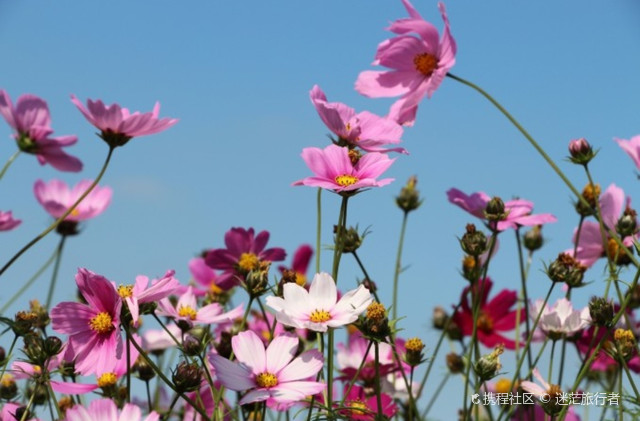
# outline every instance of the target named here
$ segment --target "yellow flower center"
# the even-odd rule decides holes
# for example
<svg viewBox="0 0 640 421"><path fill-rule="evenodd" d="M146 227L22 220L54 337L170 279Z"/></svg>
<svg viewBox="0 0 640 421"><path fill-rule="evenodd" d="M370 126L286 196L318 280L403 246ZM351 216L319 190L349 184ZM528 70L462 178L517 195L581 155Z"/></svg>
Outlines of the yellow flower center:
<svg viewBox="0 0 640 421"><path fill-rule="evenodd" d="M111 386L115 385L117 381L117 377L115 373L111 372L109 372L101 375L97 380L97 385L102 388Z"/></svg>
<svg viewBox="0 0 640 421"><path fill-rule="evenodd" d="M197 316L197 311L193 308L192 307L187 305L188 306L180 306L178 310L178 313L180 317L187 317L191 320L195 320Z"/></svg>
<svg viewBox="0 0 640 421"><path fill-rule="evenodd" d="M591 185L589 182L584 188L582 194L584 198L592 207L596 207L596 201L599 197L601 192L600 184Z"/></svg>
<svg viewBox="0 0 640 421"><path fill-rule="evenodd" d="M266 372L265 372L258 375L255 380L257 385L262 388L270 388L275 386L278 384L278 380L276 376L270 373Z"/></svg>
<svg viewBox="0 0 640 421"><path fill-rule="evenodd" d="M340 175L335 177L335 182L339 185L345 187L352 185L359 181L360 180L356 177L351 175L349 175L343 174L345 175Z"/></svg>
<svg viewBox="0 0 640 421"><path fill-rule="evenodd" d="M272 337L271 332L268 330L266 329L261 332L261 336L267 341L271 341Z"/></svg>
<svg viewBox="0 0 640 421"><path fill-rule="evenodd" d="M297 285L305 287L303 286L305 286L307 282L307 278L305 274L300 273L296 273L296 279L295 281Z"/></svg>
<svg viewBox="0 0 640 421"><path fill-rule="evenodd" d="M500 378L495 384L496 393L509 393L513 390L511 381L509 379L505 378Z"/></svg>
<svg viewBox="0 0 640 421"><path fill-rule="evenodd" d="M14 377L13 375L6 373L5 372L0 379L0 385L4 387L9 387L14 385L15 384Z"/></svg>
<svg viewBox="0 0 640 421"><path fill-rule="evenodd" d="M428 53L423 53L415 56L413 60L416 70L426 76L430 76L437 67L438 65L438 59L434 56Z"/></svg>
<svg viewBox="0 0 640 421"><path fill-rule="evenodd" d="M74 208L70 214L70 216L74 217L78 217L80 213L78 209L76 207L75 210Z"/></svg>
<svg viewBox="0 0 640 421"><path fill-rule="evenodd" d="M249 272L258 268L259 264L259 260L258 256L252 253L242 253L239 259L237 264L240 269L245 272Z"/></svg>
<svg viewBox="0 0 640 421"><path fill-rule="evenodd" d="M112 322L112 318L109 313L105 312L100 312L90 320L89 325L91 329L100 334L105 334L111 332L114 328Z"/></svg>
<svg viewBox="0 0 640 421"><path fill-rule="evenodd" d="M133 285L120 285L117 290L117 292L121 298L128 298L132 296L133 292Z"/></svg>
<svg viewBox="0 0 640 421"><path fill-rule="evenodd" d="M405 346L405 347L407 351L418 352L422 351L422 350L425 346L421 340L421 339L417 338L411 338L406 341Z"/></svg>
<svg viewBox="0 0 640 421"><path fill-rule="evenodd" d="M346 402L346 406L350 408L350 413L353 415L364 415L368 412L368 407L365 402L355 399L357 400L348 401Z"/></svg>
<svg viewBox="0 0 640 421"><path fill-rule="evenodd" d="M492 331L493 331L493 327L494 323L491 317L485 313L481 312L477 320L477 328L483 331L488 333Z"/></svg>
<svg viewBox="0 0 640 421"><path fill-rule="evenodd" d="M209 286L209 290L214 294L216 295L220 295L223 291L219 286L215 284L214 280L211 280L211 282Z"/></svg>
<svg viewBox="0 0 640 421"><path fill-rule="evenodd" d="M310 321L316 323L322 323L331 320L331 316L330 313L324 310L320 309L315 309L317 310L312 311L310 315Z"/></svg>
<svg viewBox="0 0 640 421"><path fill-rule="evenodd" d="M378 322L382 320L386 317L386 310L383 304L377 302L373 302L367 307L366 311L366 315L367 319Z"/></svg>

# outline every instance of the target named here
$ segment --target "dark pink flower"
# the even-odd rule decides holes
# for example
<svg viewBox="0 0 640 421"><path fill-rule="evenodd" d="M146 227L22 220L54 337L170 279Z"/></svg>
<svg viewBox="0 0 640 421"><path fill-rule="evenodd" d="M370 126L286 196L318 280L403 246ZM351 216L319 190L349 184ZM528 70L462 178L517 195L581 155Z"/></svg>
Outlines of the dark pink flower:
<svg viewBox="0 0 640 421"><path fill-rule="evenodd" d="M3 212L5 211L0 211L0 231L6 231L11 230L18 226L23 221L13 218L11 211Z"/></svg>
<svg viewBox="0 0 640 421"><path fill-rule="evenodd" d="M207 265L205 259L202 257L197 257L190 260L188 266L193 279L197 284L193 285L193 293L199 297L204 296L210 293L219 294L225 290L219 285L221 279L214 269ZM179 293L184 293L188 287L184 285L181 285L178 290ZM229 289L230 285L224 285Z"/></svg>
<svg viewBox="0 0 640 421"><path fill-rule="evenodd" d="M497 222L497 231L502 231L510 228L515 229L520 226L533 226L551 222L556 222L557 218L550 214L532 214L533 208L533 203L529 201L521 199L515 199L504 203L506 219ZM469 213L481 219L486 220L484 212L487 205L491 199L485 192L478 192L474 193L469 196L455 188L451 188L447 193L448 200Z"/></svg>
<svg viewBox="0 0 640 421"><path fill-rule="evenodd" d="M400 143L403 130L401 126L392 119L380 117L367 111L356 114L353 108L341 103L329 103L323 91L316 84L310 92L310 98L323 122L338 138L337 142L341 146L359 147L363 150L369 152L386 152L391 151L407 153L404 148L383 149L384 145Z"/></svg>
<svg viewBox="0 0 640 421"><path fill-rule="evenodd" d="M359 158L355 164L352 160L348 148L332 144L322 149L311 147L303 149L302 158L315 175L295 182L292 185L301 185L319 187L337 192L348 192L370 187L380 187L390 183L395 179L389 178L377 180L379 176L391 166L395 159L391 159L385 154L374 152L367 153Z"/></svg>
<svg viewBox="0 0 640 421"><path fill-rule="evenodd" d="M54 131L50 128L51 120L48 105L43 99L30 94L26 94L19 97L15 108L9 96L4 90L0 90L0 112L7 122L16 132L13 136L22 151L36 155L38 160L41 165L48 163L60 171L78 172L82 170L82 162L77 158L65 153L62 148L76 143L78 137L71 135L56 137L50 137Z"/></svg>
<svg viewBox="0 0 640 421"><path fill-rule="evenodd" d="M361 73L356 82L355 87L358 92L369 97L393 97L403 95L391 108L389 116L400 124L413 125L418 105L425 95L430 98L442 82L450 68L455 64L456 44L450 33L449 23L443 2L438 5L444 24L444 30L441 38L435 26L423 19L408 0L402 1L410 17L398 20L392 23L388 30L398 35L379 44L373 64L387 67L393 70L381 71L366 71Z"/></svg>
<svg viewBox="0 0 640 421"><path fill-rule="evenodd" d="M117 291L120 296L125 302L130 312L134 326L138 327L140 310L139 309L140 304L149 303L156 303L174 293L179 288L179 283L177 279L173 277L175 271L169 269L162 278L152 280L150 286L148 277L143 275L137 276L134 285L121 285L117 287Z"/></svg>
<svg viewBox="0 0 640 421"><path fill-rule="evenodd" d="M379 412L376 394L367 394L364 388L354 384L348 392L348 384L344 388L344 406L350 409L343 409L339 410L340 414L346 417L350 420L367 421L375 421ZM381 393L382 412L386 419L392 419L398 409L392 397L384 393Z"/></svg>
<svg viewBox="0 0 640 421"><path fill-rule="evenodd" d="M366 383L374 382L376 376L375 367L375 354L372 346L368 353L367 352L369 341L358 332L349 335L346 344L340 343L336 346L338 350L336 358L337 364L339 369L342 374L341 379L349 381L354 377L359 368L360 370L359 379ZM381 342L379 345L379 365L380 375L384 376L395 371L397 367L394 361L392 348L388 343Z"/></svg>
<svg viewBox="0 0 640 421"><path fill-rule="evenodd" d="M102 373L113 371L118 359L122 356L123 348L123 342L119 330L122 301L111 282L104 277L81 267L75 278L78 287L87 304L72 302L64 302L59 304L51 310L52 327L55 331L69 336L68 359L75 359L75 370L81 374Z"/></svg>
<svg viewBox="0 0 640 421"><path fill-rule="evenodd" d="M504 289L488 302L488 297L493 285L492 279L486 278L476 283L473 288L473 294L479 294L482 290L479 306L479 315L476 323L478 340L488 348L493 348L502 343L506 349L515 349L515 341L503 336L501 332L510 331L516 328L516 319L521 323L525 321L526 314L522 308L518 317L518 310L510 310L517 301L517 291ZM460 329L464 336L471 336L473 329L473 314L469 298L469 294L472 289L469 285L463 291L461 300L462 306L453 316L453 321Z"/></svg>
<svg viewBox="0 0 640 421"><path fill-rule="evenodd" d="M285 250L281 248L273 248L265 249L267 243L270 235L268 231L261 231L256 236L253 228L246 229L237 227L225 232L225 242L226 248L222 249L213 249L209 251L205 257L205 261L211 268L226 271L221 275L217 285L224 290L236 285L242 280L247 273L258 268L260 261L267 261L271 262L284 260L286 256Z"/></svg>
<svg viewBox="0 0 640 421"><path fill-rule="evenodd" d="M50 215L57 219L65 213L92 184L92 180L83 180L78 183L71 189L61 180L53 179L47 183L38 179L34 185L34 193L38 201ZM65 219L67 221L82 221L96 217L104 211L110 203L112 195L112 189L109 187L102 187L96 186Z"/></svg>
<svg viewBox="0 0 640 421"><path fill-rule="evenodd" d="M71 95L71 100L83 114L88 121L102 131L101 136L111 147L121 146L128 142L131 138L141 136L153 134L163 131L174 125L179 120L168 118L158 118L159 114L160 105L157 101L152 112L141 113L137 112L132 113L127 109L115 103L107 106L100 100L94 101L88 98L86 109L82 103L75 95Z"/></svg>

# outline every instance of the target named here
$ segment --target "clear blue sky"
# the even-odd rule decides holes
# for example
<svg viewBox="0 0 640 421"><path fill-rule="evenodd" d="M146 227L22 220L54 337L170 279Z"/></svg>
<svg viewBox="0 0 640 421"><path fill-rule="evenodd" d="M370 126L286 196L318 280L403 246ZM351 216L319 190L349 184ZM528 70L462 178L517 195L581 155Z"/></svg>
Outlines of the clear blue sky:
<svg viewBox="0 0 640 421"><path fill-rule="evenodd" d="M51 221L31 192L36 179L60 178L71 183L96 175L108 149L68 99L70 94L119 103L133 110L149 111L157 99L162 103L161 116L180 118L178 125L158 135L135 139L117 151L103 183L114 188L113 204L102 216L86 224L81 235L67 242L55 301L74 299L73 277L77 267L86 267L117 282L131 281L137 274L158 275L172 267L181 281L188 282L187 260L205 248L221 247L224 233L233 225L272 231L271 245L285 247L291 256L298 244L315 242L315 188L291 187L290 183L310 174L299 155L303 147L327 145L327 132L308 98L308 91L318 83L331 101L342 101L358 109L385 114L393 100L361 98L352 88L359 71L369 69L378 43L390 36L383 28L394 19L407 16L400 1L246 2L127 2L16 1L0 0L0 49L3 63L0 84L14 98L30 92L48 100L57 134L78 134L80 142L68 151L82 158L86 169L80 174L64 174L37 164L34 157L21 155L1 182L1 210L10 210L25 222L15 231L1 234L0 255L3 262ZM633 1L493 2L447 2L452 33L458 44L457 63L451 72L479 84L504 103L561 166L580 189L587 182L580 169L563 161L569 139L585 137L601 151L592 166L595 178L604 188L614 181L633 196L639 187L632 163L611 139L639 134L640 4ZM470 217L446 201L445 191L454 186L466 192L481 190L506 199L517 196L535 201L536 211L554 213L560 221L543 229L548 243L534 259L530 281L530 295L540 298L549 285L541 266L569 246L576 220L570 193L521 135L478 94L448 78L429 101L422 102L415 127L405 130L404 145L411 155L399 157L387 174L398 181L350 200L349 222L372 229L360 253L388 305L401 214L392 200L409 176L416 173L426 204L410 217L403 264L411 265L401 278L401 325L406 336L421 336L431 350L437 338L430 328L431 308L455 303L465 283L458 273L462 255L456 243ZM58 241L52 234L30 251L3 276L0 302L4 302L52 251ZM507 232L490 272L498 287L519 288L513 233ZM324 245L331 241L329 228L337 218L339 200L331 194L324 194ZM442 28L435 1L413 2L424 18ZM0 162L15 151L8 126L0 122ZM601 289L602 268L598 265L586 275L597 284L575 300L579 306ZM341 285L351 287L359 273L351 259L343 259ZM460 402L443 401L432 415L449 420ZM44 299L47 275L26 296ZM438 364L433 379L434 387L445 367ZM330 253L323 252L323 268L329 271ZM458 381L446 391L461 390Z"/></svg>

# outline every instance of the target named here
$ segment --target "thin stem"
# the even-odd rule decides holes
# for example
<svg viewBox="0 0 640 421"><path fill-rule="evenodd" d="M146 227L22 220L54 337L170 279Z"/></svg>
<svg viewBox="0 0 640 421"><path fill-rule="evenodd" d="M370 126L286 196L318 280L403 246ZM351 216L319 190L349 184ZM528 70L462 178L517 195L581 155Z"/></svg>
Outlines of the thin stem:
<svg viewBox="0 0 640 421"><path fill-rule="evenodd" d="M19 148L15 153L11 155L11 156L5 164L0 172L0 180L1 180L14 160L17 158L21 151Z"/></svg>
<svg viewBox="0 0 640 421"><path fill-rule="evenodd" d="M26 420L28 415L29 415L30 409L33 403L36 394L35 392L37 391L34 390L22 415L20 419L20 421L24 421Z"/></svg>
<svg viewBox="0 0 640 421"><path fill-rule="evenodd" d="M14 347L15 347L16 344L18 339L18 337L16 334L13 339L8 352L6 355L4 363L2 368L2 372L0 374L0 379L2 379L4 375L9 361L10 361Z"/></svg>
<svg viewBox="0 0 640 421"><path fill-rule="evenodd" d="M322 216L322 206L321 204L322 188L318 188L317 197L317 213L316 236L316 248L315 269L315 273L320 273L320 262L321 240Z"/></svg>
<svg viewBox="0 0 640 421"><path fill-rule="evenodd" d="M367 357L374 342L369 341L367 348L360 364L356 372L350 381L341 401L341 406L343 406L346 398L349 394L353 386L358 378L360 373L366 362Z"/></svg>
<svg viewBox="0 0 640 421"><path fill-rule="evenodd" d="M128 335L125 340L126 352L126 363L127 367L126 380L126 386L127 390L126 395L126 403L130 403L131 380L131 359L130 340Z"/></svg>
<svg viewBox="0 0 640 421"><path fill-rule="evenodd" d="M523 296L525 315L526 336L528 336L530 332L529 309L529 302L526 284L527 280L527 275L525 271L523 257L522 247L519 229L519 227L515 230L517 245L519 259L519 263ZM528 368L531 369L532 360L531 355L531 349L526 347L525 351L527 354ZM522 322L519 319L518 322Z"/></svg>
<svg viewBox="0 0 640 421"><path fill-rule="evenodd" d="M369 276L363 264L356 251L354 250L352 253L357 263L362 271L365 278L371 282L373 282ZM375 289L374 289L370 292L372 292L377 302L380 302L379 298Z"/></svg>
<svg viewBox="0 0 640 421"><path fill-rule="evenodd" d="M383 421L383 412L381 394L381 386L380 388L381 381L380 374L379 351L379 345L377 341L374 341L374 347L375 369L375 374L376 378L375 385L376 400L378 409L378 419Z"/></svg>
<svg viewBox="0 0 640 421"><path fill-rule="evenodd" d="M397 319L397 304L398 286L399 276L402 268L401 265L401 260L403 248L405 234L407 225L408 216L408 212L405 211L403 217L400 234L396 257L393 285L392 313L392 319L395 320Z"/></svg>
<svg viewBox="0 0 640 421"><path fill-rule="evenodd" d="M150 390L149 380L145 380L146 389L148 404L148 408L149 412L151 412L153 408L152 406L152 402Z"/></svg>
<svg viewBox="0 0 640 421"><path fill-rule="evenodd" d="M0 270L0 276L25 252L58 226L66 217L70 215L73 211L88 195L96 186L104 174L107 168L114 150L111 146L104 163L97 177L87 190L78 198L74 204L70 206L68 210L46 229L28 243L13 256Z"/></svg>
<svg viewBox="0 0 640 421"><path fill-rule="evenodd" d="M437 399L440 393L451 376L450 372L447 372L436 389L433 396L432 397L429 401L425 409L422 413L421 415L421 419L426 419L427 415Z"/></svg>
<svg viewBox="0 0 640 421"><path fill-rule="evenodd" d="M14 301L20 297L42 274L53 262L58 252L58 248L56 248L53 253L49 258L37 272L16 292L0 310L0 315L4 314L7 309L12 305Z"/></svg>
<svg viewBox="0 0 640 421"><path fill-rule="evenodd" d="M67 235L61 235L61 239L57 248L56 257L54 267L50 284L47 296L45 308L49 311L52 310L50 306L52 301L53 295L58 275L60 263L62 257L62 253Z"/></svg>
<svg viewBox="0 0 640 421"><path fill-rule="evenodd" d="M552 344L551 351L549 361L549 367L548 378L550 382L552 378L553 361L556 343L558 341L554 340L553 339Z"/></svg>

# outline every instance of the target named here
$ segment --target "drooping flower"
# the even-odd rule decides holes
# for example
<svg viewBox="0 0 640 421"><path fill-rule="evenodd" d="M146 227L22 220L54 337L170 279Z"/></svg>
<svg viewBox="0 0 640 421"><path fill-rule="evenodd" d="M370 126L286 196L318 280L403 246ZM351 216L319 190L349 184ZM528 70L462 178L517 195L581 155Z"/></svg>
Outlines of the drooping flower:
<svg viewBox="0 0 640 421"><path fill-rule="evenodd" d="M623 150L624 152L628 154L638 169L640 169L640 135L637 135L628 140L624 139L614 138L614 139Z"/></svg>
<svg viewBox="0 0 640 421"><path fill-rule="evenodd" d="M385 154L374 152L367 153L360 157L353 163L348 148L338 146L333 144L321 149L312 147L303 149L302 157L315 176L305 178L292 184L319 187L339 192L351 192L362 188L373 187L380 187L390 183L395 179L389 178L377 180L382 173L388 169L395 159L391 159Z"/></svg>
<svg viewBox="0 0 640 421"><path fill-rule="evenodd" d="M589 310L586 306L582 311L574 310L570 301L565 298L561 298L551 307L545 304L543 309L544 300L537 300L529 305L529 315L531 320L535 321L542 309L542 313L538 323L538 329L545 335L553 339L558 339L563 336L570 337L584 329L591 321Z"/></svg>
<svg viewBox="0 0 640 421"><path fill-rule="evenodd" d="M279 270L282 274L286 270L294 271L297 284L303 286L307 285L307 278L306 274L308 269L309 264L314 253L313 248L309 245L305 244L298 247L294 253L292 263L290 268L282 265L278 267Z"/></svg>
<svg viewBox="0 0 640 421"><path fill-rule="evenodd" d="M520 310L519 319L517 310L510 310L517 301L517 291L504 289L488 302L488 297L493 285L492 279L486 278L475 283L473 287L467 286L462 293L461 308L453 316L453 322L460 328L462 335L471 336L473 329L473 313L469 299L469 292L478 295L481 290L483 294L479 296L479 315L476 323L478 340L488 348L493 348L502 343L506 349L515 349L515 341L505 337L500 333L515 329L517 319L521 323L525 321L524 309Z"/></svg>
<svg viewBox="0 0 640 421"><path fill-rule="evenodd" d="M62 302L52 309L50 315L54 331L69 335L69 345L65 358L70 361L75 358L75 370L84 375L95 373L103 373L112 371L123 352L123 342L119 332L120 316L122 301L111 282L104 277L94 273L84 268L80 268L75 278L78 287L87 304L72 302Z"/></svg>
<svg viewBox="0 0 640 421"><path fill-rule="evenodd" d="M13 217L11 211L0 211L0 231L8 231L13 229L19 225L22 221Z"/></svg>
<svg viewBox="0 0 640 421"><path fill-rule="evenodd" d="M141 421L142 416L142 411L137 405L126 403L120 412L115 402L110 399L99 399L91 402L87 408L81 405L77 405L67 410L63 421ZM158 421L160 417L158 413L153 411L142 420L144 421Z"/></svg>
<svg viewBox="0 0 640 421"><path fill-rule="evenodd" d="M13 136L20 150L35 155L41 165L48 163L60 171L78 172L82 170L82 162L77 158L67 154L62 148L77 143L77 137L73 135L51 137L53 130L50 126L51 120L48 104L42 99L29 93L19 97L15 108L9 96L4 90L0 90L0 113L8 123L16 132Z"/></svg>
<svg viewBox="0 0 640 421"><path fill-rule="evenodd" d="M131 138L158 133L167 129L177 123L178 119L165 118L159 119L159 113L160 105L158 101L151 112L141 113L137 111L133 113L116 103L107 106L100 100L95 101L88 99L86 108L82 103L75 95L71 95L71 100L90 123L102 131L100 137L112 147L122 146L128 142Z"/></svg>
<svg viewBox="0 0 640 421"><path fill-rule="evenodd" d="M277 320L284 325L300 328L305 328L319 332L326 332L328 328L334 328L346 325L354 322L374 299L368 289L362 285L357 288L346 293L338 300L337 288L334 279L327 273L320 273L315 275L308 291L304 288L294 283L286 283L283 287L283 298L272 296L266 298L267 305L276 311Z"/></svg>
<svg viewBox="0 0 640 421"><path fill-rule="evenodd" d="M393 97L403 95L391 108L389 117L401 124L413 125L418 105L425 95L430 98L442 82L450 68L455 64L456 44L450 32L449 23L444 4L439 2L438 6L444 23L444 30L441 38L435 26L423 19L408 0L402 1L410 17L397 20L387 29L398 35L379 44L373 65L379 65L393 69L384 71L365 71L360 74L354 88L363 95L370 97ZM416 34L416 37L409 34Z"/></svg>
<svg viewBox="0 0 640 421"><path fill-rule="evenodd" d="M152 280L149 287L149 278L143 275L137 276L134 285L121 285L117 287L117 291L120 296L125 302L130 312L134 324L137 328L140 310L139 307L140 304L157 302L167 297L175 292L179 285L178 280L174 278L175 271L169 269L162 278Z"/></svg>
<svg viewBox="0 0 640 421"><path fill-rule="evenodd" d="M551 222L556 222L557 218L550 214L532 214L533 208L533 203L529 201L521 199L510 200L504 203L504 214L505 218L497 222L497 230L502 231L510 228L515 229L519 226L533 226ZM454 187L446 192L449 202L458 206L469 213L481 219L486 220L485 210L492 199L485 192L478 192L474 193L469 196Z"/></svg>
<svg viewBox="0 0 640 421"><path fill-rule="evenodd" d="M205 324L210 324L226 322L230 322L243 315L243 305L241 304L231 311L225 312L223 307L218 303L212 303L200 308L198 306L196 298L192 291L192 287L188 287L186 292L180 296L175 306L166 298L161 299L158 303L158 308L156 311L160 314L173 318L176 322L181 321L187 322L190 325L194 323Z"/></svg>
<svg viewBox="0 0 640 421"><path fill-rule="evenodd" d="M288 333L284 333L276 337L266 349L260 338L253 331L243 331L232 338L232 349L238 362L232 362L225 358L218 355L211 355L211 361L214 367L218 380L227 388L237 391L248 391L239 402L240 405L267 400L267 404L288 403L303 400L308 396L321 392L326 385L309 379L316 375L322 369L324 362L322 354L317 350L313 349L305 352L294 359L298 346L299 340L297 336Z"/></svg>
<svg viewBox="0 0 640 421"><path fill-rule="evenodd" d="M400 143L403 131L402 127L392 119L381 117L367 111L356 114L353 108L341 103L329 103L324 93L316 84L310 92L310 98L323 122L338 137L337 142L339 146L359 147L366 152L387 152L392 151L406 153L404 148L383 149L385 145Z"/></svg>
<svg viewBox="0 0 640 421"><path fill-rule="evenodd" d="M42 180L37 180L34 186L34 192L35 196L38 201L50 215L57 219L63 215L79 198L92 184L92 180L83 180L78 183L71 189L61 180L54 179L46 183ZM96 186L78 205L64 220L78 222L93 218L99 215L107 208L110 203L112 195L112 189L109 187L102 187Z"/></svg>
<svg viewBox="0 0 640 421"><path fill-rule="evenodd" d="M354 384L349 391L349 386L345 384L344 393L344 408L338 411L341 415L346 417L350 420L369 421L376 420L379 412L376 394L367 394L364 388ZM392 397L385 393L381 393L382 412L386 419L392 419L398 409Z"/></svg>
<svg viewBox="0 0 640 421"><path fill-rule="evenodd" d="M258 269L261 262L268 261L268 262L281 261L285 259L286 253L284 249L278 247L274 248L265 249L270 235L268 231L261 231L256 236L253 228L246 229L237 227L225 232L225 249L213 249L209 251L205 257L205 261L211 268L225 271L220 277L217 285L224 290L228 289L238 284L250 271Z"/></svg>

